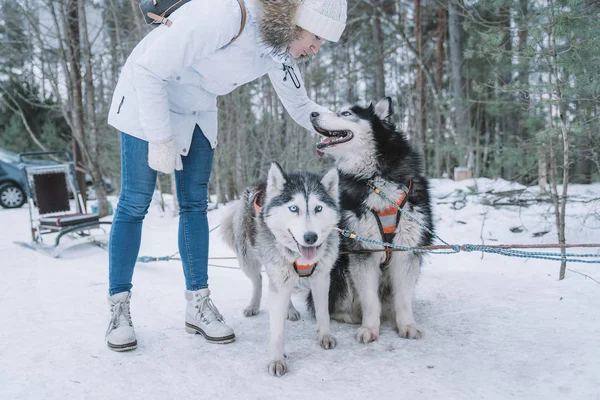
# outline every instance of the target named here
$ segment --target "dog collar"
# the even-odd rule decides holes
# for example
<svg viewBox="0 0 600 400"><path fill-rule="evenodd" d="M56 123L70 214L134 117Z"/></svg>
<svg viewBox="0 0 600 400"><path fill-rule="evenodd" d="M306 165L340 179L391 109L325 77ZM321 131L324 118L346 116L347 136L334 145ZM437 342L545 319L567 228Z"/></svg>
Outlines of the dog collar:
<svg viewBox="0 0 600 400"><path fill-rule="evenodd" d="M293 264L293 265L296 272L299 276L300 277L308 277L312 275L316 269L317 263L306 265L299 265L295 260Z"/></svg>

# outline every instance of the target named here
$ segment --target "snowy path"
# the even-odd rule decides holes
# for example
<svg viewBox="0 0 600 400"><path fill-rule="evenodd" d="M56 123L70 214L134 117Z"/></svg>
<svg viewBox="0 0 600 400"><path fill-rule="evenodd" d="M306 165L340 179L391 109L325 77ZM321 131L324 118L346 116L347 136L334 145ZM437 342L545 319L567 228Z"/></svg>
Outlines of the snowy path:
<svg viewBox="0 0 600 400"><path fill-rule="evenodd" d="M241 314L250 296L250 282L238 269L210 268L210 284L215 302L234 329L238 339L232 345L208 345L199 335L191 336L183 330L183 275L178 261L137 264L131 309L139 343L138 350L126 354L109 351L103 341L107 320L107 253L99 248L82 246L68 250L59 260L13 245L13 240L29 240L28 212L25 206L18 210L0 210L0 399L156 399L179 398L220 399L509 399L600 399L600 284L568 271L566 281L557 281L559 263L537 260L523 260L479 253L430 257L424 267L416 292L415 314L426 335L419 341L400 339L388 323L383 326L380 341L365 346L353 339L357 326L334 323L332 327L339 346L327 352L316 344L316 325L298 298L295 303L303 314L301 321L287 323L286 342L290 372L280 379L267 375L268 321L266 288L260 315L247 319ZM469 200L467 206L458 212L443 204L435 208L439 234L449 242L489 243L548 243L557 241L548 204L522 209L507 207L497 210ZM176 251L177 218L163 217L153 206L145 224L141 255L168 256ZM571 242L600 242L600 204L579 202L571 208L567 238ZM438 196L452 192L460 184L435 180L433 193ZM211 243L211 256L232 256L215 233ZM572 268L600 279L600 265L569 264ZM598 197L600 185L573 187L584 198ZM217 225L223 208L210 212L210 226ZM541 238L532 238L532 233L551 228L551 232ZM520 234L510 233L509 228L522 225L526 229ZM222 259L213 263L226 265Z"/></svg>

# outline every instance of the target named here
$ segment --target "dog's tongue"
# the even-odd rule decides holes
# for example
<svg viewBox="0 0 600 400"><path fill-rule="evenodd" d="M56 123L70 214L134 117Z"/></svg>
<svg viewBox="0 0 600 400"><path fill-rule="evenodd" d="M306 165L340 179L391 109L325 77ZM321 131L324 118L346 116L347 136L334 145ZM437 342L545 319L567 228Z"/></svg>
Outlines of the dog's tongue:
<svg viewBox="0 0 600 400"><path fill-rule="evenodd" d="M328 144L336 140L336 138L334 137L325 137L321 139L320 144ZM323 152L318 149L317 148L316 153L319 157L321 157L325 154Z"/></svg>
<svg viewBox="0 0 600 400"><path fill-rule="evenodd" d="M316 247L309 247L299 246L299 249L302 256L308 261L312 260L315 257L317 249Z"/></svg>

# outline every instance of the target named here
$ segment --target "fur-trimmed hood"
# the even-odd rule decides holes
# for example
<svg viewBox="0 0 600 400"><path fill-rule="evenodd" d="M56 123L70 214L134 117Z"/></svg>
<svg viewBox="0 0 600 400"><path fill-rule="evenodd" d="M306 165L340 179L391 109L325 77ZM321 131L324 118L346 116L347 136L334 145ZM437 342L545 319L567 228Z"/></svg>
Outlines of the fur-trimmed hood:
<svg viewBox="0 0 600 400"><path fill-rule="evenodd" d="M256 0L258 8L257 22L262 40L267 45L277 49L287 49L295 39L297 28L294 22L294 18L300 4L300 0Z"/></svg>

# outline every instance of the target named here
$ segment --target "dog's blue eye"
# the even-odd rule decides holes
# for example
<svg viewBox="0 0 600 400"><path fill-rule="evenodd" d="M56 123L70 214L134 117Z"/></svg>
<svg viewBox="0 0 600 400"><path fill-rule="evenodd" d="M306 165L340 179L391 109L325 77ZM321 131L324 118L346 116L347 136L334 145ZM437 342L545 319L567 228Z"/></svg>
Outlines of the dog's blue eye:
<svg viewBox="0 0 600 400"><path fill-rule="evenodd" d="M289 207L289 210L292 212L296 213L300 210L299 209L297 206L293 205Z"/></svg>
<svg viewBox="0 0 600 400"><path fill-rule="evenodd" d="M353 114L349 113L351 112L345 111L340 114L343 116L350 116Z"/></svg>
<svg viewBox="0 0 600 400"><path fill-rule="evenodd" d="M323 209L323 207L319 205L320 206L316 206L315 208L315 212L317 213L322 211Z"/></svg>

